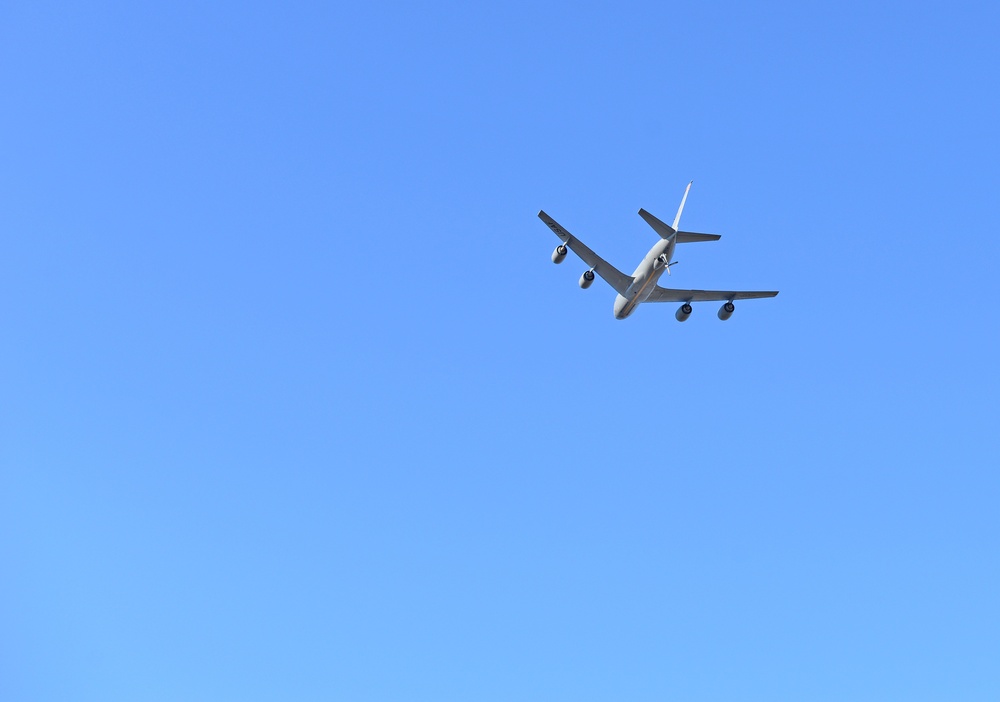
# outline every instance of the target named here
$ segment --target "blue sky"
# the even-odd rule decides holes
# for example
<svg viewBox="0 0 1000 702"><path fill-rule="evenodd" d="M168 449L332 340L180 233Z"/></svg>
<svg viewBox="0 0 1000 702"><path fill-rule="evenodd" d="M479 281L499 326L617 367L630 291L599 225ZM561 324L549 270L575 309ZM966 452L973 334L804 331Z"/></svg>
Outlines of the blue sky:
<svg viewBox="0 0 1000 702"><path fill-rule="evenodd" d="M1000 685L998 350L998 11L992 3L755 3L462 4L28 3L0 8L0 87L4 90L0 275L0 560L0 698L15 700L782 700L993 700ZM744 302L725 324L706 303L682 326L668 305L645 306L623 323L612 318L613 291L601 282L579 291L580 262L549 263L556 239L534 215L541 207L621 269L630 271L657 237L634 213L642 206L669 221L690 179L685 228L723 233L721 242L679 248L672 286L781 290L777 299Z"/></svg>

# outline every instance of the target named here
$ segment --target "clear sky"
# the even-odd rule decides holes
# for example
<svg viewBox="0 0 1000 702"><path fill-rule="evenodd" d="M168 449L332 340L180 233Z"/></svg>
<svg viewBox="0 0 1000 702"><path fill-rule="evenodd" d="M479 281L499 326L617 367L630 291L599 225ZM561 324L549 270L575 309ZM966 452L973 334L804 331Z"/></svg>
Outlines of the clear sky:
<svg viewBox="0 0 1000 702"><path fill-rule="evenodd" d="M0 5L0 187L0 698L13 701L428 700L996 700L1000 686L1000 440L998 434L1000 15L996 3L304 3L32 1ZM635 212L642 206L669 222L691 178L684 228L723 234L722 241L678 247L672 287L780 289L777 299L743 302L725 324L707 302L679 325L672 305L645 305L625 322L612 318L613 291L601 281L579 290L580 260L551 265L556 238L535 216L541 207L626 273L657 239Z"/></svg>

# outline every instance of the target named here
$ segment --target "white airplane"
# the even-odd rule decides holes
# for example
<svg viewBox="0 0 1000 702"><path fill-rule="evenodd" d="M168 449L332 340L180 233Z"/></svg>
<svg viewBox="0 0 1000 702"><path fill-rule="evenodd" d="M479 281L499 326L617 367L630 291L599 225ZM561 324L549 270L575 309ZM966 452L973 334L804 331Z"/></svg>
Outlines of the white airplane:
<svg viewBox="0 0 1000 702"><path fill-rule="evenodd" d="M678 322L686 321L692 312L691 301L725 301L718 313L719 320L728 320L735 309L734 300L774 297L779 291L716 291L671 289L658 286L657 282L663 273L670 273L670 267L678 262L671 260L676 244L718 240L722 235L678 231L679 222L693 180L687 186L672 226L666 224L642 208L638 213L660 236L661 240L653 246L631 276L622 273L595 253L544 212L539 210L538 216L563 242L552 252L552 261L558 265L566 258L568 248L577 254L590 268L582 274L579 283L581 288L589 288L597 273L618 292L614 306L615 319L626 319L642 302L683 302L675 315Z"/></svg>

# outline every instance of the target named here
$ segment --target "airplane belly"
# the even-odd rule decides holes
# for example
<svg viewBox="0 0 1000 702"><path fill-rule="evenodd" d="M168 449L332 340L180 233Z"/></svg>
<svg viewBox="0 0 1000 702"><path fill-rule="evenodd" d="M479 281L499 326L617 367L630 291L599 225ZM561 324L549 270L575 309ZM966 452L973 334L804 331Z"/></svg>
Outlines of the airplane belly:
<svg viewBox="0 0 1000 702"><path fill-rule="evenodd" d="M635 297L636 304L640 303L645 302L650 295L655 286L655 285L650 284L639 290Z"/></svg>
<svg viewBox="0 0 1000 702"><path fill-rule="evenodd" d="M643 302L651 295L656 286L656 284L663 272L663 268L657 271L653 271L644 279L636 290L635 299L636 304Z"/></svg>

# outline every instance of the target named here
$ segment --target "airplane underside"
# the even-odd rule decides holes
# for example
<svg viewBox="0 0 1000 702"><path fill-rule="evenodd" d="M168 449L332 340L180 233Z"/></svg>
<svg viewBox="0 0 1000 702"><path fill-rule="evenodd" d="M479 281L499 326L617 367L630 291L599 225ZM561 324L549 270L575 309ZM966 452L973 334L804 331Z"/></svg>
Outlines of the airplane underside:
<svg viewBox="0 0 1000 702"><path fill-rule="evenodd" d="M561 264L571 249L590 267L580 276L579 287L589 289L596 276L600 276L618 293L613 307L615 319L624 319L630 316L640 304L648 302L682 302L674 317L681 322L686 321L693 312L691 302L718 301L724 302L717 314L720 320L728 320L735 309L734 300L777 296L778 291L757 291L691 290L664 288L656 284L664 272L670 274L670 267L677 263L672 258L676 244L719 240L720 235L680 231L679 226L681 215L691 186L689 182L671 227L643 209L638 213L662 238L652 247L631 276L626 275L607 262L541 210L537 215L562 240L552 253L552 263Z"/></svg>

